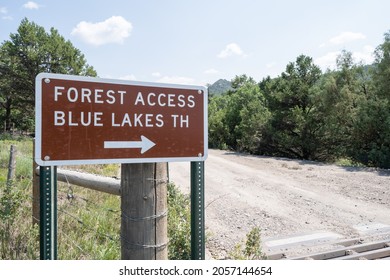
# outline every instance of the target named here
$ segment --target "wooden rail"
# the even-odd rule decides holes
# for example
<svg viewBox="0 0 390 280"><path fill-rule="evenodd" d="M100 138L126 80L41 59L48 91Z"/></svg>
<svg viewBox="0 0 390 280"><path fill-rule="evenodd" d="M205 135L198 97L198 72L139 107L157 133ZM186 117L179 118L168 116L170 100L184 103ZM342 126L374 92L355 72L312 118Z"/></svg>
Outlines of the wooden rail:
<svg viewBox="0 0 390 280"><path fill-rule="evenodd" d="M120 196L121 193L120 180L118 179L96 175L69 170L57 168L57 178L59 181L80 186L94 190ZM39 167L35 171L37 176L39 176Z"/></svg>

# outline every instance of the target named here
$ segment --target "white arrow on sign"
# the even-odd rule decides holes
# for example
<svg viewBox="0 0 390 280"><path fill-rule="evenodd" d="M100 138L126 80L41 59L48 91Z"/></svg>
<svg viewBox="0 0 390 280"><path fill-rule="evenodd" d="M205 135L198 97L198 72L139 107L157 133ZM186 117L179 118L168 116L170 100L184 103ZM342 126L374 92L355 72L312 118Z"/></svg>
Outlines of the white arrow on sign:
<svg viewBox="0 0 390 280"><path fill-rule="evenodd" d="M156 144L144 136L142 134L141 139L141 141L104 141L104 148L107 149L112 149L131 148L141 148L141 154L145 153L147 151L156 145Z"/></svg>

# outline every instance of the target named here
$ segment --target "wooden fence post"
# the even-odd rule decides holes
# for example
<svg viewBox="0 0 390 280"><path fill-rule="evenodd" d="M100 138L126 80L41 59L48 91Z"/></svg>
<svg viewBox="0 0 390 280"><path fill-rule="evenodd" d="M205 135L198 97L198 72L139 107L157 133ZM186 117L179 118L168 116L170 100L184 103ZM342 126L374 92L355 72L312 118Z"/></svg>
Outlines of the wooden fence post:
<svg viewBox="0 0 390 280"><path fill-rule="evenodd" d="M121 220L121 258L127 260L164 260L168 258L167 242L168 244L167 229L167 172L166 163L139 163L135 164L121 164L121 211L122 215Z"/></svg>
<svg viewBox="0 0 390 280"><path fill-rule="evenodd" d="M15 176L16 164L16 147L15 145L11 145L10 150L10 155L8 168L7 183L8 186L11 186Z"/></svg>

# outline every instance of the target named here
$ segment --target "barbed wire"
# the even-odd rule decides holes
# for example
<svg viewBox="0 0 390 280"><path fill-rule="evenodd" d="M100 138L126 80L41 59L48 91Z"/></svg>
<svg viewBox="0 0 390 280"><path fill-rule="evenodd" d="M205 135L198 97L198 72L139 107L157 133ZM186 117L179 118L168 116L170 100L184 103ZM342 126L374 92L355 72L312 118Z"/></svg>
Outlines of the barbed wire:
<svg viewBox="0 0 390 280"><path fill-rule="evenodd" d="M71 202L75 199L79 199L89 204L93 205L102 210L109 212L115 213L119 213L120 211L119 209L107 208L103 207L97 203L91 200L86 198L79 195L74 194L74 193L73 189L72 192L66 191L65 191L58 189L58 192L66 194L66 199Z"/></svg>
<svg viewBox="0 0 390 280"><path fill-rule="evenodd" d="M73 239L66 233L63 231L60 233L71 243L85 255L90 255L90 254L82 249L79 245L75 243Z"/></svg>
<svg viewBox="0 0 390 280"><path fill-rule="evenodd" d="M109 239L112 241L119 241L119 238L114 237L110 235L97 231L94 228L90 227L83 221L74 215L62 209L58 209L58 212L60 212L74 219L75 220L85 228L83 229L89 230L87 231L93 232L101 236Z"/></svg>
<svg viewBox="0 0 390 280"><path fill-rule="evenodd" d="M104 207L101 203L97 202L78 193L77 194L78 189L68 182L63 183L58 185L57 192L61 196L62 202L58 203L58 210L59 218L65 219L65 220L70 218L76 222L75 227L79 227L79 230L75 229L75 231L87 231L100 238L103 238L101 242L113 242L117 244L118 248L120 248L120 234L116 235L111 229L111 225L107 228L103 228L98 226L100 223L98 219L96 225L89 222L89 218L81 213L92 213L97 215L95 217L104 215L105 216L112 221L112 219L120 221L120 209L109 207ZM80 242L69 236L65 229L60 226L58 228L59 234L64 236L80 253L84 257L90 258L92 253L85 250L84 241L80 238Z"/></svg>
<svg viewBox="0 0 390 280"><path fill-rule="evenodd" d="M129 249L129 248L138 249L136 248L151 249L155 249L159 250L163 249L168 245L169 241L161 244L142 244L132 243L127 240L120 234L116 236L111 235L100 231L90 226L75 214L70 212L65 209L69 207L74 200L80 200L85 202L96 207L100 210L116 214L121 211L110 208L103 208L97 203L75 193L74 189L69 186L67 190L60 189L57 191L65 195L66 199L71 202L68 204L62 204L58 211L61 214L71 218L77 222L83 229L94 233L99 236L104 238L118 243L118 246L124 246ZM168 211L161 212L162 213L148 217L128 217L123 212L120 216L118 215L117 217L128 219L132 221L145 221L149 220L158 219L164 217L168 214ZM89 252L85 252L80 245L75 242L68 234L63 231L61 232L67 239L71 241L72 245L76 247L82 254L90 256ZM85 208L88 210L88 207Z"/></svg>

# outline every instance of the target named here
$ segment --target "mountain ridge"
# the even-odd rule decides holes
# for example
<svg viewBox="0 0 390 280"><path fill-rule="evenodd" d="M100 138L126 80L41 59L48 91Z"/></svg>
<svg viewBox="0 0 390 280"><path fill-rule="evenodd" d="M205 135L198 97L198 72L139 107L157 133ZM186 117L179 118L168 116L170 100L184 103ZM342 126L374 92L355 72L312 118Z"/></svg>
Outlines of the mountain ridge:
<svg viewBox="0 0 390 280"><path fill-rule="evenodd" d="M231 84L231 82L225 79L219 79L208 87L208 91L210 95L219 95L223 94L232 89Z"/></svg>

